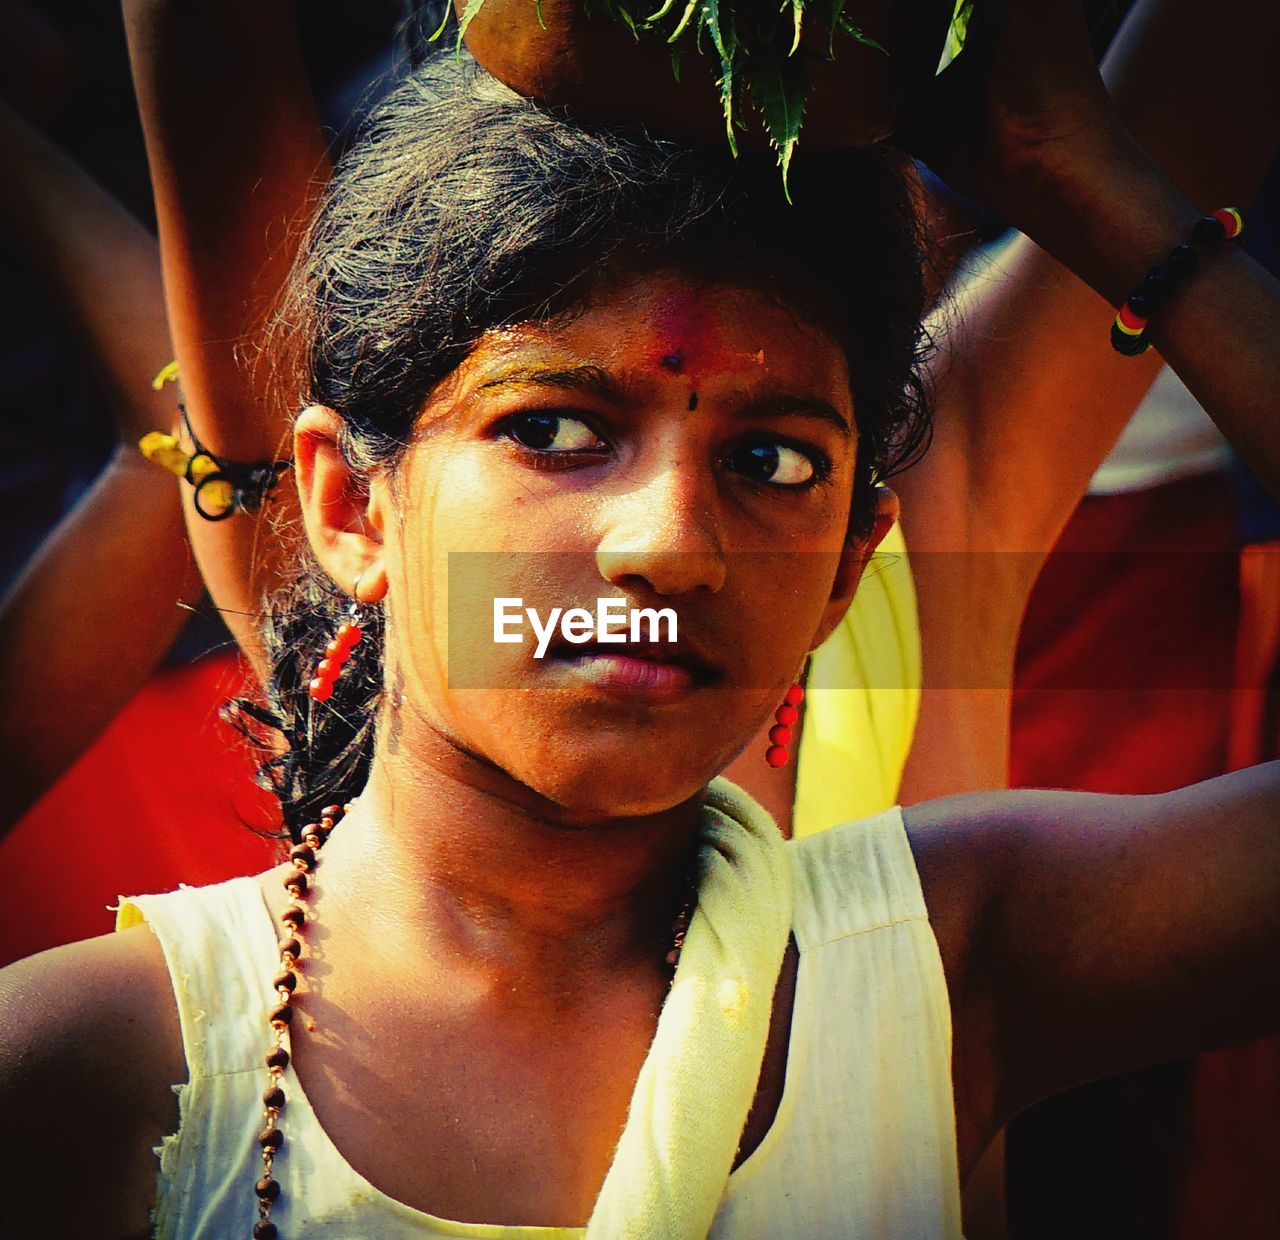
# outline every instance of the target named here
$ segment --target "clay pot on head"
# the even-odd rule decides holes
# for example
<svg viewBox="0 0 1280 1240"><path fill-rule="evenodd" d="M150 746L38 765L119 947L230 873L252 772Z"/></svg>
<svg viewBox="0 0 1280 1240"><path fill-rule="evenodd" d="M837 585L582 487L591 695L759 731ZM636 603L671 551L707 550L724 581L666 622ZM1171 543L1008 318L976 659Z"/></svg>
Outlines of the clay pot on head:
<svg viewBox="0 0 1280 1240"><path fill-rule="evenodd" d="M542 0L543 26L539 24L535 0L486 0L465 34L467 46L480 65L517 92L549 106L562 106L585 121L644 124L655 132L688 142L725 141L725 126L717 88L718 63L714 55L685 53L678 83L672 72L670 49L661 36L634 37L621 25L605 17L586 18L579 0ZM851 150L881 141L893 134L905 101L934 78L955 0L848 0L844 13L889 54L838 35L835 60L827 60L828 32L814 19L806 19L803 45L814 53L807 65L811 84L799 145L807 151ZM758 115L749 107L748 128L738 136L740 148L763 148L768 143ZM465 0L452 0L460 14Z"/></svg>

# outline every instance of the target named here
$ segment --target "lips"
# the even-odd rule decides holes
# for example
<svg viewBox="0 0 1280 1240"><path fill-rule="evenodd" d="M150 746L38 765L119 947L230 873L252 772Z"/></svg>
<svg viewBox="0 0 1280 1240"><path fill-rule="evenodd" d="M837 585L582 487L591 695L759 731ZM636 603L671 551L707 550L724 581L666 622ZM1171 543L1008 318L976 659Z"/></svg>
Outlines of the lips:
<svg viewBox="0 0 1280 1240"><path fill-rule="evenodd" d="M568 666L581 679L613 696L654 703L678 701L696 690L719 680L723 674L721 669L690 649L686 643L602 643L594 638L581 644L562 642L553 645L548 652L550 657Z"/></svg>
<svg viewBox="0 0 1280 1240"><path fill-rule="evenodd" d="M704 658L684 642L613 642L603 643L594 637L587 641L575 644L563 641L553 643L547 652L551 658L570 661L589 656L618 656L657 664L682 666L696 677L709 682L722 676L722 669Z"/></svg>

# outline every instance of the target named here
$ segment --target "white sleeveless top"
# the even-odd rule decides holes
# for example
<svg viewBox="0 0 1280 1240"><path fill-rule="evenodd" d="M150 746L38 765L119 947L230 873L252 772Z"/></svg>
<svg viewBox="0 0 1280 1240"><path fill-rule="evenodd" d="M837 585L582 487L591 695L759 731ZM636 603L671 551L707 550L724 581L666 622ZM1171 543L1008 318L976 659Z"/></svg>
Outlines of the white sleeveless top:
<svg viewBox="0 0 1280 1240"><path fill-rule="evenodd" d="M776 1117L759 1147L730 1176L710 1234L715 1238L856 1237L880 1240L949 1240L962 1235L951 1072L951 1027L947 989L899 808L789 844L794 880L794 932L800 959L784 1090ZM248 1238L257 1215L253 1185L261 1172L255 1138L261 1126L271 980L278 968L276 929L255 880L246 879L121 902L118 929L146 920L162 945L177 999L190 1082L177 1087L181 1127L162 1144L155 1223L159 1238ZM452 1237L480 1240L578 1240L582 1229L459 1223L414 1210L379 1191L348 1164L318 1121L290 1065L282 1082L288 1100L281 1124L287 1138L273 1171L283 1191L271 1217L287 1240L320 1235L365 1240Z"/></svg>

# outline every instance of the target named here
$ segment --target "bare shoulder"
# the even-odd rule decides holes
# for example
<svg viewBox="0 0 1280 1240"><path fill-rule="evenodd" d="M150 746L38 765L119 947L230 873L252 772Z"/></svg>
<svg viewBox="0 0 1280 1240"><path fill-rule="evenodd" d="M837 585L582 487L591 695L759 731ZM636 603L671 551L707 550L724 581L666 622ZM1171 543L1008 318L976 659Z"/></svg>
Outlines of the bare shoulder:
<svg viewBox="0 0 1280 1240"><path fill-rule="evenodd" d="M160 945L146 925L140 927L40 953L0 971L0 1107L7 1116L20 1116L21 1139L13 1142L2 1173L9 1181L0 1192L0 1234L42 1234L52 1221L59 1236L121 1236L148 1235L157 1166L153 1148L177 1127L178 1113L172 1086L187 1079L176 1005Z"/></svg>
<svg viewBox="0 0 1280 1240"><path fill-rule="evenodd" d="M975 928L999 883L998 871L1004 868L1018 823L1017 794L1002 793L952 795L903 808L903 817L929 914L950 978L962 971Z"/></svg>
<svg viewBox="0 0 1280 1240"><path fill-rule="evenodd" d="M975 794L908 809L908 831L948 976L956 1034L957 1075L983 1105L974 1107L976 1124L993 1125L1039 1097L1104 1074L1267 1035L1280 1027L1280 998L1271 984L1280 932L1280 763L1271 763L1161 795L1127 796L1048 791Z"/></svg>
<svg viewBox="0 0 1280 1240"><path fill-rule="evenodd" d="M1105 848L1108 834L1113 848L1122 843L1123 831L1140 823L1154 799L1051 790L1007 790L950 796L904 808L904 820L932 922L944 954L959 962L967 957L981 922L995 907L1004 904L1011 888L1026 891L1032 887L1074 883L1076 867Z"/></svg>

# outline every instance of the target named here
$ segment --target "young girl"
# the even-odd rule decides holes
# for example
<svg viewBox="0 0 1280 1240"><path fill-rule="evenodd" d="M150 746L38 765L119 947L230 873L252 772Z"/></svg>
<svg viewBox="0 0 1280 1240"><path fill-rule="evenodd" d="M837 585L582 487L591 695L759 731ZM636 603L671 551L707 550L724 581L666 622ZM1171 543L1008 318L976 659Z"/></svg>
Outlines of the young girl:
<svg viewBox="0 0 1280 1240"><path fill-rule="evenodd" d="M730 773L800 835L905 802L1007 784L1009 688L1018 626L1035 573L1099 463L1160 369L1158 357L1121 358L1106 341L1116 301L1185 231L1180 222L1162 246L1160 173L1133 160L1122 123L1199 208L1250 203L1276 144L1280 100L1265 56L1280 36L1280 10L1263 0L1245 0L1229 23L1205 24L1199 5L1181 0L1144 0L1134 6L1104 66L1112 107L1098 77L1079 0L1008 0L999 6L978 5L967 48L920 101L938 169L1025 230L996 273L969 279L957 291L957 315L923 373L935 395L934 450L898 479L913 570L896 527L848 616L808 667L809 709L793 763L752 782L754 763ZM264 306L275 301L304 220L329 174L325 141L298 45L298 5L240 0L194 7L179 0L127 0L124 9L155 191L172 329L191 427L210 450L241 462L287 457L295 405L263 397L263 368L251 366ZM297 555L292 487L280 487L262 517L188 522L191 544L213 598L260 674L266 675L259 626L263 595L291 571ZM1182 361L1198 350L1217 367L1222 353L1199 320L1182 342ZM807 122L796 159L806 160L819 145ZM907 51L873 24L895 62ZM948 572L971 559L986 565L983 573ZM1235 305L1220 325L1235 341ZM1216 418L1223 404L1200 395ZM873 20L859 4L852 21ZM1101 298L1073 270L1105 290ZM656 112L670 101L645 98Z"/></svg>
<svg viewBox="0 0 1280 1240"><path fill-rule="evenodd" d="M788 209L771 166L608 131L574 130L476 75L451 88L420 74L399 86L336 181L309 241L289 315L304 399L293 446L313 558L275 621L271 703L250 711L288 743L275 767L296 860L259 878L125 902L120 935L59 949L6 972L2 1096L25 1124L2 1197L6 1231L96 1235L161 1235L542 1236L861 1235L958 1236L960 1180L997 1126L1032 1100L1085 1078L1276 1028L1280 1009L1267 967L1280 940L1276 773L1262 768L1161 798L991 794L896 811L788 846L759 806L716 776L772 716L784 749L804 660L840 619L896 503L877 483L921 435L916 364L921 303L908 192L880 152L796 169ZM456 582L481 569L491 599L517 597L544 613L610 598L678 613L675 643L554 640L548 652L487 641L489 615L458 616Z"/></svg>

